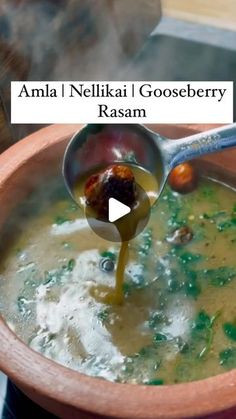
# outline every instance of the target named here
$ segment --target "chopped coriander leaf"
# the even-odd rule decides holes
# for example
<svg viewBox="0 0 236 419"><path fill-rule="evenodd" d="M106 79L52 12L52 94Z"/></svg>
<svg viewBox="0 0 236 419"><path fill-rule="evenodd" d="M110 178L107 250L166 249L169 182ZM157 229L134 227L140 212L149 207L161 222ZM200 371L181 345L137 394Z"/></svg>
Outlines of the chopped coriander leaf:
<svg viewBox="0 0 236 419"><path fill-rule="evenodd" d="M114 253L110 251L103 251L102 253L101 251L101 256L104 258L108 258L112 260L114 262L116 261L116 257L115 253Z"/></svg>
<svg viewBox="0 0 236 419"><path fill-rule="evenodd" d="M51 285L58 284L60 283L65 272L65 271L64 267L61 268L49 271L45 271L44 276L43 285Z"/></svg>
<svg viewBox="0 0 236 419"><path fill-rule="evenodd" d="M153 379L146 381L144 381L143 384L148 385L162 385L164 384L164 380L162 379L155 378L157 379Z"/></svg>
<svg viewBox="0 0 236 419"><path fill-rule="evenodd" d="M213 328L214 325L221 313L221 311L217 311L211 318L204 310L201 310L198 314L192 326L192 337L194 340L198 340L199 342L203 341L204 345L198 354L198 358L201 358L207 354L210 350L212 346L214 333Z"/></svg>
<svg viewBox="0 0 236 419"><path fill-rule="evenodd" d="M166 202L167 206L167 211L171 214L169 218L167 223L168 225L171 229L184 226L186 224L186 220L184 218L181 213L182 208L182 204L180 199L179 196L174 193L173 192L170 187L167 186L165 190L165 194L160 198L160 202Z"/></svg>
<svg viewBox="0 0 236 419"><path fill-rule="evenodd" d="M50 285L59 284L63 278L64 275L71 272L74 268L75 264L75 260L74 259L70 259L67 264L68 265L63 265L62 267L58 269L54 269L49 271L45 271L44 274L43 285Z"/></svg>
<svg viewBox="0 0 236 419"><path fill-rule="evenodd" d="M61 225L65 223L66 222L70 221L68 217L62 216L57 216L54 221L54 224Z"/></svg>
<svg viewBox="0 0 236 419"><path fill-rule="evenodd" d="M212 202L215 197L216 199L215 191L213 187L208 183L203 185L202 185L200 189L199 190L200 194L202 197L207 199Z"/></svg>
<svg viewBox="0 0 236 419"><path fill-rule="evenodd" d="M167 336L165 334L161 333L156 333L153 338L154 343L157 343L167 341Z"/></svg>
<svg viewBox="0 0 236 419"><path fill-rule="evenodd" d="M230 281L236 277L236 270L235 268L227 267L223 266L218 268L212 269L204 269L203 271L199 271L200 276L205 277L210 280L211 285L215 286L216 287L220 287L225 285L230 282Z"/></svg>
<svg viewBox="0 0 236 419"><path fill-rule="evenodd" d="M183 252L179 257L180 260L183 264L194 263L202 259L202 255L198 254L196 254L189 252Z"/></svg>
<svg viewBox="0 0 236 419"><path fill-rule="evenodd" d="M123 285L123 292L126 297L130 295L131 295L132 291L134 287L133 286L130 282L124 282Z"/></svg>
<svg viewBox="0 0 236 419"><path fill-rule="evenodd" d="M235 216L230 219L225 221L223 221L217 224L217 228L219 232L224 232L224 231L229 229L234 228L236 227L236 218Z"/></svg>
<svg viewBox="0 0 236 419"><path fill-rule="evenodd" d="M103 322L107 320L109 316L109 313L108 309L103 309L105 310L100 311L97 316L99 320Z"/></svg>
<svg viewBox="0 0 236 419"><path fill-rule="evenodd" d="M219 357L220 365L222 365L225 369L229 369L236 368L236 348L227 348L219 353Z"/></svg>
<svg viewBox="0 0 236 419"><path fill-rule="evenodd" d="M56 273L51 271L45 271L44 276L43 286L44 285L46 285L53 282L56 282Z"/></svg>
<svg viewBox="0 0 236 419"><path fill-rule="evenodd" d="M68 262L67 266L67 270L70 272L74 269L75 265L76 264L75 259L70 259Z"/></svg>
<svg viewBox="0 0 236 419"><path fill-rule="evenodd" d="M189 278L184 284L184 288L186 295L194 298L195 300L201 292L201 287L198 282L196 278L192 277L193 278Z"/></svg>
<svg viewBox="0 0 236 419"><path fill-rule="evenodd" d="M236 341L236 325L232 323L228 322L223 325L223 329L226 336L230 339L234 341Z"/></svg>
<svg viewBox="0 0 236 419"><path fill-rule="evenodd" d="M227 212L223 210L219 210L221 211L217 211L209 214L210 213L203 213L203 218L207 220L214 220L218 218L227 214Z"/></svg>
<svg viewBox="0 0 236 419"><path fill-rule="evenodd" d="M171 211L171 216L168 221L168 226L172 228L171 229L175 228L179 228L185 226L186 222L186 220L182 217L181 216L181 208L177 206L176 209Z"/></svg>
<svg viewBox="0 0 236 419"><path fill-rule="evenodd" d="M210 316L203 310L201 310L197 315L197 316L193 324L192 329L194 333L204 330L210 327L211 321Z"/></svg>
<svg viewBox="0 0 236 419"><path fill-rule="evenodd" d="M152 233L152 229L147 229L142 235L142 241L139 247L138 252L141 256L147 256L149 253L150 249L152 246L153 242Z"/></svg>

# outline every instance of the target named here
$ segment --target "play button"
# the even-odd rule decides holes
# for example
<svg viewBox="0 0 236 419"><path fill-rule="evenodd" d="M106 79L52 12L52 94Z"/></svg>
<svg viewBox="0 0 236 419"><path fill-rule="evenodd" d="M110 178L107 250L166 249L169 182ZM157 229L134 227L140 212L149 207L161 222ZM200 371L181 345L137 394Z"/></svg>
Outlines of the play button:
<svg viewBox="0 0 236 419"><path fill-rule="evenodd" d="M108 216L109 222L113 223L131 212L131 208L114 198L110 198L109 200L108 207Z"/></svg>
<svg viewBox="0 0 236 419"><path fill-rule="evenodd" d="M108 198L108 212L107 221L103 221L93 217L88 207L85 208L85 212L88 223L92 230L100 237L105 240L113 242L129 241L141 233L147 224L150 216L150 200L146 193L141 186L137 184L137 189L139 198L139 202L135 206L131 208L120 201L112 197ZM122 230L123 234L122 238L118 228L121 224L125 226ZM135 223L136 229L129 228ZM140 218L140 212L142 216Z"/></svg>

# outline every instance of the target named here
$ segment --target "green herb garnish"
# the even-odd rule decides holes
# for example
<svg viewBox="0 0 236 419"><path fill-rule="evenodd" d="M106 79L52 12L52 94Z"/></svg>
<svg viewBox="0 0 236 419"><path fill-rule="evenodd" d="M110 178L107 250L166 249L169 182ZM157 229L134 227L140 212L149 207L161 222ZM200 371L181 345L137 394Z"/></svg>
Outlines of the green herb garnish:
<svg viewBox="0 0 236 419"><path fill-rule="evenodd" d="M228 369L236 368L236 348L227 348L219 353L219 357L220 365L222 365L225 369L229 370Z"/></svg>
<svg viewBox="0 0 236 419"><path fill-rule="evenodd" d="M192 326L192 336L193 340L196 340L200 342L202 341L204 342L204 346L203 347L198 354L198 357L201 358L207 354L210 350L212 346L213 338L214 334L213 327L216 321L220 315L221 311L216 312L211 318L204 310L201 310L198 314Z"/></svg>
<svg viewBox="0 0 236 419"><path fill-rule="evenodd" d="M216 287L220 287L225 285L230 282L230 281L236 277L236 269L230 267L226 267L224 266L219 268L211 269L204 269L203 271L199 271L199 275L203 277L210 280L210 284Z"/></svg>
<svg viewBox="0 0 236 419"><path fill-rule="evenodd" d="M161 333L156 333L153 338L154 343L158 343L162 342L167 341L167 336L165 334Z"/></svg>
<svg viewBox="0 0 236 419"><path fill-rule="evenodd" d="M68 217L62 216L57 216L54 221L54 224L59 225L61 225L65 223L66 222L70 221Z"/></svg>
<svg viewBox="0 0 236 419"><path fill-rule="evenodd" d="M143 384L148 385L162 385L164 384L164 380L162 379L161 379L155 378L157 379L153 379L146 381L145 380Z"/></svg>
<svg viewBox="0 0 236 419"><path fill-rule="evenodd" d="M179 257L180 261L184 264L188 264L197 262L202 259L202 255L193 253L191 252L185 252L179 255Z"/></svg>
<svg viewBox="0 0 236 419"><path fill-rule="evenodd" d="M105 310L100 311L97 316L100 321L104 322L108 319L109 315L109 313L108 309L103 309Z"/></svg>
<svg viewBox="0 0 236 419"><path fill-rule="evenodd" d="M110 251L105 251L101 252L101 257L105 258L109 258L110 259L114 262L116 261L116 257L115 253L114 253Z"/></svg>
<svg viewBox="0 0 236 419"><path fill-rule="evenodd" d="M187 273L187 277L188 277L184 284L184 288L185 292L186 295L194 298L195 300L201 292L201 287L198 282L197 280L197 276L196 272L192 271L190 271Z"/></svg>
<svg viewBox="0 0 236 419"><path fill-rule="evenodd" d="M67 266L67 270L70 272L72 272L74 268L76 263L75 260L76 259L70 259L68 262Z"/></svg>
<svg viewBox="0 0 236 419"><path fill-rule="evenodd" d="M222 210L218 211L216 211L212 213L208 214L210 213L205 213L203 214L203 218L207 220L212 220L214 221L220 217L224 216L228 213L226 211Z"/></svg>
<svg viewBox="0 0 236 419"><path fill-rule="evenodd" d="M149 253L150 249L152 246L153 240L152 233L152 229L148 228L142 235L142 241L140 245L139 244L138 253L142 256L147 256Z"/></svg>
<svg viewBox="0 0 236 419"><path fill-rule="evenodd" d="M224 221L221 222L217 224L217 228L219 232L224 232L224 231L229 229L234 228L236 227L236 217L232 217L231 219Z"/></svg>
<svg viewBox="0 0 236 419"><path fill-rule="evenodd" d="M223 329L226 336L230 339L234 341L236 341L236 325L232 323L228 322L223 325Z"/></svg>

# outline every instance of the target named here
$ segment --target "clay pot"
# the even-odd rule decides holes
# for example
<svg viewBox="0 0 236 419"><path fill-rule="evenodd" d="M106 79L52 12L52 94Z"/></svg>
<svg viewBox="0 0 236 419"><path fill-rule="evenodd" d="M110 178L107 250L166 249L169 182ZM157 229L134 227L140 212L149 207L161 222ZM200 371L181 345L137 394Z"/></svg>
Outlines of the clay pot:
<svg viewBox="0 0 236 419"><path fill-rule="evenodd" d="M0 320L0 367L21 390L34 401L59 417L68 419L101 417L138 419L165 418L182 418L199 417L219 419L236 417L236 370L197 382L165 386L148 386L112 383L102 379L89 377L59 365L35 352L25 345L7 326L3 320ZM11 210L35 185L35 179L60 170L63 152L69 139L75 131L79 129L80 125L54 125L41 130L19 142L0 155L0 227L4 223ZM236 178L236 149L202 160L202 170L212 170L225 181L233 182ZM191 134L196 127L164 125L160 126L151 126L162 134L173 138Z"/></svg>

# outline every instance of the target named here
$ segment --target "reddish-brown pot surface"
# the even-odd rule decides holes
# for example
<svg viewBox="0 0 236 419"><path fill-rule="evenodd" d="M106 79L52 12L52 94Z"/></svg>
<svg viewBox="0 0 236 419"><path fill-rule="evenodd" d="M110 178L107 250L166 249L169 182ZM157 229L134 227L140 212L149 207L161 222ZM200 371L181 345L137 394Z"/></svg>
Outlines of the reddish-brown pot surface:
<svg viewBox="0 0 236 419"><path fill-rule="evenodd" d="M166 418L182 418L199 417L223 419L230 418L236 418L236 370L197 382L183 384L163 386L148 386L112 383L98 378L91 378L61 366L47 359L30 349L12 333L3 320L0 320L0 367L14 382L19 388L33 400L59 417L68 419L104 417L137 419ZM0 155L0 225L3 225L11 210L35 185L35 179L54 172L60 171L63 152L68 141L74 132L79 129L81 125L54 125L41 130L21 141ZM236 185L236 149L203 159L201 165L203 171L210 167L214 174L230 182L234 180ZM176 126L160 125L151 127L167 137L176 138L192 134L194 130L210 128L206 126Z"/></svg>

